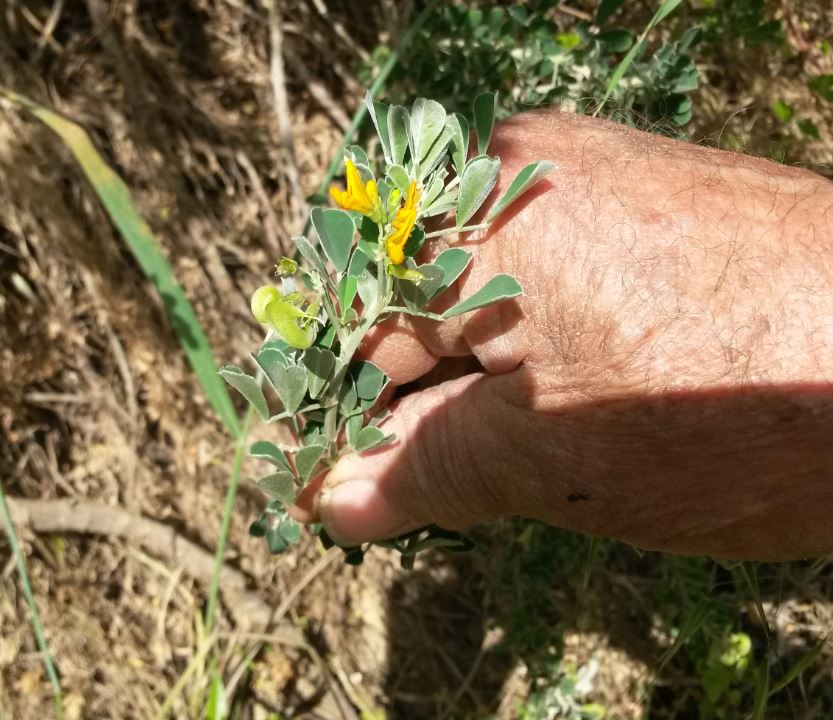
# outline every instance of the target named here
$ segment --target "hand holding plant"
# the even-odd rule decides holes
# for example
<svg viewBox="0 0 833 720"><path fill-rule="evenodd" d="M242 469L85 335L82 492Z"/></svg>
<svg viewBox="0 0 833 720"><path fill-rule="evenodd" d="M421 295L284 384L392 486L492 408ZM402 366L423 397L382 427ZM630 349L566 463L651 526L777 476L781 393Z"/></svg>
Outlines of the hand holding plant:
<svg viewBox="0 0 833 720"><path fill-rule="evenodd" d="M253 357L260 371L257 377L229 365L220 374L246 398L265 423L285 422L291 430L292 443L258 442L252 447L251 454L272 464L275 468L257 483L273 500L251 531L265 537L271 552L279 552L300 538L300 525L286 512L306 486L346 453L369 453L397 440L385 427L387 412L378 402L389 378L376 366L355 356L367 333L398 315L414 316L437 323L519 296L523 291L516 278L502 273L488 279L476 292L436 314L426 307L446 292L469 266L472 254L461 247L447 248L430 263L418 265L414 258L428 240L445 235L484 229L553 167L549 162L533 162L524 168L480 224L470 222L495 188L501 161L487 154L494 121L495 95L489 94L476 98L473 113L478 148L469 158L469 124L462 115L450 115L436 102L418 98L410 111L400 106L389 107L368 97L366 102L378 134L384 163L378 175L365 150L354 145L345 152L346 188L333 186L329 194L340 209L313 209L310 217L315 236L294 238L301 262L285 257L277 266L281 286L263 286L252 295L252 312L268 329L267 337ZM430 525L384 543L400 551L407 566L418 551L427 547L469 548L469 542L460 535ZM453 214L455 222L451 229L426 232L425 219ZM279 413L271 413L261 380L266 379L283 406ZM361 546L347 549L347 562L361 562L364 550Z"/></svg>

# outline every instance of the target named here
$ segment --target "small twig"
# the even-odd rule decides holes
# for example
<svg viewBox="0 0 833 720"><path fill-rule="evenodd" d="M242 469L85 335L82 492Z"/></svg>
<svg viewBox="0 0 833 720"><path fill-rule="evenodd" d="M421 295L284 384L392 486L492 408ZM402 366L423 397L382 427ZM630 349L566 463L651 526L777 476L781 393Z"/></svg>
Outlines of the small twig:
<svg viewBox="0 0 833 720"><path fill-rule="evenodd" d="M272 0L269 11L271 56L270 63L270 76L274 97L278 128L284 152L284 172L290 185L295 204L295 212L300 226L306 211L306 201L301 186L295 158L293 135L283 59L283 32L281 23L280 0Z"/></svg>
<svg viewBox="0 0 833 720"><path fill-rule="evenodd" d="M342 133L346 132L350 124L350 118L328 92L324 84L319 81L309 72L304 64L292 55L288 55L287 60L291 67L294 74L303 82L310 94L321 106L334 122Z"/></svg>
<svg viewBox="0 0 833 720"><path fill-rule="evenodd" d="M212 577L213 556L201 547L187 540L165 524L131 514L119 507L90 502L63 499L57 500L32 500L8 497L12 520L19 525L28 525L35 531L41 533L75 533L114 536L129 540L155 555L166 559L170 564L182 567L193 577L206 585ZM254 593L246 589L249 582L244 574L225 565L221 573L222 588L230 610L237 623L243 626L266 626L272 615L272 609Z"/></svg>
<svg viewBox="0 0 833 720"><path fill-rule="evenodd" d="M53 34L61 15L65 0L55 0L46 21L42 27L41 36L38 41L34 60L36 63L47 44L56 45L60 49L61 46L53 39Z"/></svg>
<svg viewBox="0 0 833 720"><path fill-rule="evenodd" d="M271 202L256 169L248 156L241 150L236 153L236 160L245 172L254 192L262 207L264 220L264 231L269 252L276 257L289 253L281 239L284 234L279 223Z"/></svg>
<svg viewBox="0 0 833 720"><path fill-rule="evenodd" d="M566 14L588 22L593 22L594 16L587 12L573 7L563 2L558 5L557 10Z"/></svg>

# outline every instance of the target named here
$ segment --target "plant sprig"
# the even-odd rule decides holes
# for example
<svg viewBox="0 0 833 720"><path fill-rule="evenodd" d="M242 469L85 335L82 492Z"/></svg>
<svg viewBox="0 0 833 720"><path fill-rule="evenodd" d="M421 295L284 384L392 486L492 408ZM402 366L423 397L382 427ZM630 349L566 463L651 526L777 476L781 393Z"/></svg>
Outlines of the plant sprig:
<svg viewBox="0 0 833 720"><path fill-rule="evenodd" d="M219 373L242 394L265 423L287 422L294 442L284 446L268 441L255 442L249 454L270 464L272 470L256 482L271 500L251 529L251 534L264 537L271 553L279 553L301 538L301 526L286 512L307 484L334 464L346 452L370 452L396 440L383 429L387 411L379 407L379 398L390 380L379 367L354 357L368 331L397 314L415 315L438 322L520 296L521 284L511 275L496 275L475 292L439 314L428 310L430 304L456 282L473 258L467 250L455 246L442 252L430 263L418 264L415 258L426 241L448 231L425 232L426 219L448 215L455 220L450 232L461 233L485 228L554 167L548 160L531 163L518 174L481 223L471 222L496 187L501 159L488 155L497 99L494 93L477 96L473 109L476 143L469 153L470 127L463 115L448 114L438 102L420 98L409 108L381 104L368 93L365 104L378 134L381 151L380 171L364 149L355 145L345 148L346 188L331 186L329 194L338 208L315 208L310 212L311 235L294 237L299 260L284 258L276 265L279 285L264 285L254 292L251 305L254 317L268 328L266 340L252 356L259 372L256 377L235 366L224 366ZM417 552L435 546L464 552L472 546L462 535L432 526L380 543L400 551L403 567L410 567ZM361 563L366 547L345 548L347 563ZM278 397L281 410L272 413L261 376ZM316 527L326 545L331 541Z"/></svg>

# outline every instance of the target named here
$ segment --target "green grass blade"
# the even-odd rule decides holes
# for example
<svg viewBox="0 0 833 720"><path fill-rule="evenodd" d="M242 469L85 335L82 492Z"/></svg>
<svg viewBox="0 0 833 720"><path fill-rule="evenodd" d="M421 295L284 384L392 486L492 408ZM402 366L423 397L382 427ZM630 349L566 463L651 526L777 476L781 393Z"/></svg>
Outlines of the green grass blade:
<svg viewBox="0 0 833 720"><path fill-rule="evenodd" d="M815 646L795 663L786 673L783 677L770 688L769 693L770 697L792 683L806 670L812 665L819 656L831 635L828 635L817 642Z"/></svg>
<svg viewBox="0 0 833 720"><path fill-rule="evenodd" d="M755 683L752 716L752 720L765 720L768 703L768 699L770 694L769 689L770 672L766 657L762 660L755 679Z"/></svg>
<svg viewBox="0 0 833 720"><path fill-rule="evenodd" d="M12 522L2 481L0 484L0 510L12 553L15 559L22 589L31 615L31 622L38 647L39 647L47 676L53 688L55 712L55 717L59 720L63 719L63 706L61 685L44 632L39 613L29 579L24 556L17 540L15 529Z"/></svg>
<svg viewBox="0 0 833 720"><path fill-rule="evenodd" d="M219 593L220 577L223 565L223 560L237 492L239 485L243 461L244 460L250 425L254 415L253 407L249 405L244 416L241 430L237 439L237 443L224 504L223 516L215 554L214 563L205 612L205 631L207 635L211 633L214 623Z"/></svg>
<svg viewBox="0 0 833 720"><path fill-rule="evenodd" d="M681 4L682 0L665 0L652 18L643 32L619 64L610 78L607 85L605 95L594 113L594 117L598 116L606 103L638 55L643 49L647 36Z"/></svg>
<svg viewBox="0 0 833 720"><path fill-rule="evenodd" d="M134 207L128 187L105 162L82 127L22 96L0 86L0 94L19 105L58 135L73 154L146 276L153 282L162 299L172 324L190 363L212 406L229 432L237 438L240 433L240 422L224 383L218 375L210 345L189 301L174 275L172 269L150 229Z"/></svg>

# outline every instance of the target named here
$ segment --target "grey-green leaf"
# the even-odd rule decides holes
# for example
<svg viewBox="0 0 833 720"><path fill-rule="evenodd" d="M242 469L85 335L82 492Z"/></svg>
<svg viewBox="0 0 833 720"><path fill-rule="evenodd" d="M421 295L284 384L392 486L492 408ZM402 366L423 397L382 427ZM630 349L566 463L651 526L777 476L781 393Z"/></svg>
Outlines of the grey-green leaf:
<svg viewBox="0 0 833 720"><path fill-rule="evenodd" d="M555 165L550 161L537 161L526 166L518 173L506 191L497 203L490 211L487 217L487 222L493 221L517 199L544 177L555 169Z"/></svg>
<svg viewBox="0 0 833 720"><path fill-rule="evenodd" d="M394 439L393 436L386 435L381 429L373 426L365 426L358 434L354 446L355 450L360 453L377 448Z"/></svg>
<svg viewBox="0 0 833 720"><path fill-rule="evenodd" d="M458 228L463 227L478 210L494 188L500 168L500 159L482 156L473 159L467 164L462 176L459 192L456 222Z"/></svg>
<svg viewBox="0 0 833 720"><path fill-rule="evenodd" d="M300 236L295 236L294 241L298 250L302 256L310 266L310 269L314 270L324 278L328 278L328 274L326 267L319 254L317 249L312 245L306 237Z"/></svg>
<svg viewBox="0 0 833 720"><path fill-rule="evenodd" d="M409 143L409 138L410 116L406 108L397 105L389 108L388 119L389 138L391 149L391 159L394 165L402 165Z"/></svg>
<svg viewBox="0 0 833 720"><path fill-rule="evenodd" d="M302 403L308 388L308 378L306 369L299 365L292 365L281 372L275 377L270 379L286 411L290 413L295 413Z"/></svg>
<svg viewBox="0 0 833 720"><path fill-rule="evenodd" d="M273 347L263 349L253 357L271 384L275 386L275 378L285 371L290 364L289 360L283 352Z"/></svg>
<svg viewBox="0 0 833 720"><path fill-rule="evenodd" d="M264 421L268 419L269 413L265 397L261 388L260 383L255 379L236 366L222 366L219 370L219 374L247 400L257 412Z"/></svg>
<svg viewBox="0 0 833 720"><path fill-rule="evenodd" d="M389 106L383 103L375 101L369 92L365 95L365 103L379 137L386 163L389 164L392 162L391 155L391 150L388 121Z"/></svg>
<svg viewBox="0 0 833 720"><path fill-rule="evenodd" d="M452 285L460 276L465 270L471 260L471 253L460 248L455 247L443 251L436 257L433 264L441 268L444 274L442 284L435 295L437 295Z"/></svg>
<svg viewBox="0 0 833 720"><path fill-rule="evenodd" d="M421 180L429 175L439 166L447 164L447 150L452 138L452 130L448 127L444 125L440 134L426 153L420 162L417 174L417 179Z"/></svg>
<svg viewBox="0 0 833 720"><path fill-rule="evenodd" d="M466 299L458 303L443 313L443 317L450 318L481 308L519 296L523 293L522 287L514 277L507 275L499 275L490 279L485 286Z"/></svg>
<svg viewBox="0 0 833 720"><path fill-rule="evenodd" d="M298 474L302 481L306 483L310 478L319 462L324 452L324 447L319 444L313 444L298 450L295 456L295 463Z"/></svg>
<svg viewBox="0 0 833 720"><path fill-rule="evenodd" d="M392 165L387 168L387 173L388 177L404 197L407 194L410 183L410 178L406 170L400 165Z"/></svg>
<svg viewBox="0 0 833 720"><path fill-rule="evenodd" d="M319 397L326 385L334 370L336 359L334 353L327 349L312 347L305 351L301 361L306 369L308 377L308 389L310 397L314 399Z"/></svg>
<svg viewBox="0 0 833 720"><path fill-rule="evenodd" d="M410 120L410 135L412 158L415 166L422 164L432 146L444 129L446 117L446 111L441 104L433 100L422 98L417 98L413 105Z"/></svg>
<svg viewBox="0 0 833 720"><path fill-rule="evenodd" d="M387 376L382 370L372 363L368 361L354 361L350 367L350 374L354 379L356 391L359 398L366 400L375 400L388 380Z"/></svg>
<svg viewBox="0 0 833 720"><path fill-rule="evenodd" d="M344 380L339 393L339 411L342 416L349 416L355 411L358 403L358 398L354 382L352 378L348 376Z"/></svg>
<svg viewBox="0 0 833 720"><path fill-rule="evenodd" d="M351 307L357 293L358 287L358 282L356 277L348 273L341 278L338 288L338 298L341 317L343 318Z"/></svg>
<svg viewBox="0 0 833 720"><path fill-rule="evenodd" d="M426 264L416 268L422 275L422 279L418 281L401 280L398 284L403 299L408 307L417 310L421 309L438 293L444 282L444 271L438 266L431 264Z"/></svg>
<svg viewBox="0 0 833 720"><path fill-rule="evenodd" d="M269 441L258 441L252 444L249 453L251 457L264 460L283 470L290 470L290 466L284 452L276 445Z"/></svg>
<svg viewBox="0 0 833 720"><path fill-rule="evenodd" d="M451 154L454 167L458 175L462 174L467 158L470 131L468 122L464 116L456 113L449 116L446 121L447 125L451 130L452 135L451 140Z"/></svg>
<svg viewBox="0 0 833 720"><path fill-rule="evenodd" d="M287 505L292 505L295 501L296 496L295 483L295 479L292 473L288 470L284 470L263 477L258 480L256 485L274 500L279 500Z"/></svg>
<svg viewBox="0 0 833 720"><path fill-rule="evenodd" d="M355 447L355 441L362 427L363 419L361 414L357 414L349 417L345 424L345 431L347 442L351 447Z"/></svg>
<svg viewBox="0 0 833 720"><path fill-rule="evenodd" d="M488 149L494 124L495 114L497 103L497 93L483 93L476 97L473 104L473 111L478 147L478 155L485 155Z"/></svg>
<svg viewBox="0 0 833 720"><path fill-rule="evenodd" d="M347 269L355 228L353 221L349 214L341 210L331 209L314 208L311 213L311 220L319 237L323 250L337 271L341 273Z"/></svg>

